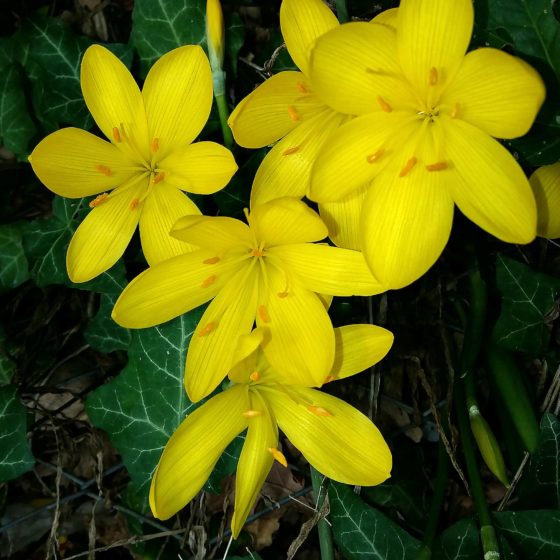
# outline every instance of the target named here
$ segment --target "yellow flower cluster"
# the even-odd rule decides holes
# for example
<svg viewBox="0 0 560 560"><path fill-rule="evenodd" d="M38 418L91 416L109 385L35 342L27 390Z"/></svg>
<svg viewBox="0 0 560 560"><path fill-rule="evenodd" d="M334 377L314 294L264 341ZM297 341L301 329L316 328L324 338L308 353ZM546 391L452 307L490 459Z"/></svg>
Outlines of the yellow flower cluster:
<svg viewBox="0 0 560 560"><path fill-rule="evenodd" d="M361 485L379 484L391 474L391 452L373 423L353 407L315 388L362 371L383 358L392 345L392 333L372 325L351 325L334 329L327 311L331 296L373 295L410 284L428 270L440 255L450 234L455 204L470 219L503 241L529 243L537 232L537 207L531 186L516 160L494 137L511 139L524 134L532 124L546 94L541 79L524 61L489 47L466 54L473 27L472 0L402 0L399 8L383 12L372 21L340 24L322 0L283 0L279 18L286 45L300 71L281 72L266 81L239 104L228 121L238 144L251 149L274 144L256 174L245 220L204 216L184 193L211 194L227 185L237 167L230 151L212 142L193 142L207 121L212 103L212 70L199 46L183 46L165 55L152 67L141 91L123 64L103 46L90 46L82 61L81 82L85 100L106 141L79 129L65 128L46 137L29 157L35 172L49 189L65 197L98 196L90 202L91 211L75 233L67 253L68 274L74 282L84 282L107 270L121 257L138 224L143 252L150 267L130 283L114 306L113 317L122 327L143 328L158 325L210 301L190 341L185 368L185 389L193 402L209 397L227 376L230 385L187 417L169 441L152 480L150 503L154 515L165 520L179 510L198 493L226 446L239 433L248 430L237 470L233 535L238 536L274 460L287 465L277 440L279 427L317 470L334 480ZM219 2L209 2L207 28L213 69L221 73L223 26ZM551 180L546 169L534 177L539 208L560 197L557 166ZM539 221L539 234L560 233L557 215ZM319 215L301 200L305 196L319 203ZM323 242L328 236L337 246Z"/></svg>

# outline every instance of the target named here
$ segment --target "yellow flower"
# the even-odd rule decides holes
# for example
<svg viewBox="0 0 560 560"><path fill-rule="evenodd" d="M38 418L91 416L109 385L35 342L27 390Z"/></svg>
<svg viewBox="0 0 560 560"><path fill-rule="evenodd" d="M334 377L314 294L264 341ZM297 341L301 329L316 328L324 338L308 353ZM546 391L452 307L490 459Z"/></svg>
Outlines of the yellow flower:
<svg viewBox="0 0 560 560"><path fill-rule="evenodd" d="M212 392L230 370L238 337L251 331L255 320L258 326L266 326L269 335L264 350L270 363L299 377L301 383L320 385L332 366L334 355L334 337L332 324L318 293L330 295L369 295L384 291L368 270L361 252L312 243L327 236L327 230L319 216L302 202L294 198L282 198L254 207L248 217L249 226L238 220L226 217L187 216L179 220L172 230L172 235L201 248L156 265L133 280L121 295L114 308L113 317L118 324L130 328L143 328L163 323L211 300L191 339L186 360L185 386L191 400L198 401Z"/></svg>
<svg viewBox="0 0 560 560"><path fill-rule="evenodd" d="M542 166L533 173L530 178L530 182L536 199L537 207L537 235L545 238L554 239L560 237L560 162L554 164Z"/></svg>
<svg viewBox="0 0 560 560"><path fill-rule="evenodd" d="M212 142L192 143L207 121L212 103L212 78L207 58L200 46L184 46L169 52L156 62L149 72L141 91L123 63L104 47L93 45L85 52L81 68L81 85L85 101L97 124L109 142L77 128L65 128L46 137L35 149L29 159L36 174L49 189L63 197L76 198L102 193L90 202L91 211L74 234L67 253L67 268L70 279L75 282L85 282L107 270L121 257L139 223L142 248L148 263L152 264L190 250L188 245L170 237L169 232L174 222L183 215L201 214L197 207L181 190L199 194L211 194L225 186L237 168L231 153L221 146Z"/></svg>
<svg viewBox="0 0 560 560"><path fill-rule="evenodd" d="M194 498L210 474L220 456L230 441L248 427L247 434L237 468L234 516L232 520L232 533L237 538L275 459L287 467L286 459L278 447L279 427L310 463L325 476L343 483L375 486L387 479L391 470L391 453L381 434L369 419L350 405L335 397L300 384L290 375L285 375L283 369L272 369L259 348L265 337L259 328L240 338L236 365L229 375L234 385L211 399L186 418L167 443L153 477L150 492L150 506L155 517L168 519ZM335 362L330 378L339 379L358 373L382 359L391 347L393 337L390 332L372 325L350 325L336 329L336 345Z"/></svg>
<svg viewBox="0 0 560 560"><path fill-rule="evenodd" d="M213 71L219 71L222 69L224 54L224 27L223 14L220 0L207 0L206 9L206 32L210 64Z"/></svg>
<svg viewBox="0 0 560 560"><path fill-rule="evenodd" d="M310 197L322 203L339 200L368 186L363 205L360 228L361 248L374 275L391 288L403 287L422 275L439 257L450 235L455 203L466 216L488 232L507 242L528 243L535 237L536 215L535 201L524 173L511 154L494 138L515 138L528 132L544 99L544 85L535 70L522 60L495 49L482 48L466 54L473 27L473 0L402 0L396 19L396 29L374 23L353 22L334 29L319 38L311 55L310 76L316 93L337 111L358 116L337 131L320 153L313 170Z"/></svg>

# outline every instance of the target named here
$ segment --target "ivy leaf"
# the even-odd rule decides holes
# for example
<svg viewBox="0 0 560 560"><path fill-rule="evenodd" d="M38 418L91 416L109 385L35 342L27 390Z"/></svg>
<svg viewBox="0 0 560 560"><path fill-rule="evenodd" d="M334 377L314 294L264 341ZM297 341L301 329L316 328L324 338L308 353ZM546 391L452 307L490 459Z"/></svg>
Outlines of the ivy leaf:
<svg viewBox="0 0 560 560"><path fill-rule="evenodd" d="M4 329L0 324L0 386L7 385L11 382L12 377L15 371L15 363L8 354L6 348L6 337Z"/></svg>
<svg viewBox="0 0 560 560"><path fill-rule="evenodd" d="M245 41L245 27L238 13L234 12L228 18L225 14L226 19L225 28L225 41L227 61L233 72L233 76L237 76L237 65L239 52Z"/></svg>
<svg viewBox="0 0 560 560"><path fill-rule="evenodd" d="M139 53L141 68L141 75L144 79L149 69L157 59L167 52L179 46L190 44L205 44L205 12L206 2L202 0L160 0L156 2L149 0L135 0L132 16L132 23L131 42Z"/></svg>
<svg viewBox="0 0 560 560"><path fill-rule="evenodd" d="M560 289L560 281L554 278L535 271L523 264L498 254L496 268L497 285L502 297L501 312L494 329L494 335L497 343L507 349L524 352L530 355L538 355L546 346L550 338L549 317L554 310L555 302L557 294Z"/></svg>
<svg viewBox="0 0 560 560"><path fill-rule="evenodd" d="M107 353L119 350L128 350L131 342L131 331L117 325L111 317L111 313L119 294L101 294L99 308L97 314L90 321L84 332L84 337L87 343L93 348L100 352Z"/></svg>
<svg viewBox="0 0 560 560"><path fill-rule="evenodd" d="M435 544L433 556L435 560L479 560L481 557L480 534L474 519L473 518L463 519L445 530L438 538Z"/></svg>
<svg viewBox="0 0 560 560"><path fill-rule="evenodd" d="M367 505L355 494L351 488L342 484L331 482L328 489L334 537L346 560L402 560L414 558L420 543L379 511Z"/></svg>
<svg viewBox="0 0 560 560"><path fill-rule="evenodd" d="M29 271L27 259L24 253L20 228L17 224L0 225L0 293L7 291L16 287L26 281L29 277Z"/></svg>
<svg viewBox="0 0 560 560"><path fill-rule="evenodd" d="M0 388L0 439L2 443L0 447L0 482L11 480L32 469L34 465L34 459L29 447L26 433L27 429L27 415L25 407L21 404L15 387L10 385Z"/></svg>

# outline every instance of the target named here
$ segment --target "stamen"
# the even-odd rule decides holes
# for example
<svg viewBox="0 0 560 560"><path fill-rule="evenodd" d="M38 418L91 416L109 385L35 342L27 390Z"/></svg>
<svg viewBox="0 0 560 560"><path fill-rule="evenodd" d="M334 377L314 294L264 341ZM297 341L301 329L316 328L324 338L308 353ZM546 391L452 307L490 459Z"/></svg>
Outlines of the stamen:
<svg viewBox="0 0 560 560"><path fill-rule="evenodd" d="M289 116L291 120L295 122L301 120L301 116L296 109L292 106L288 106L287 110Z"/></svg>
<svg viewBox="0 0 560 560"><path fill-rule="evenodd" d="M382 98L382 97L378 95L376 99L380 107L383 111L388 113L392 112L392 108L387 101Z"/></svg>
<svg viewBox="0 0 560 560"><path fill-rule="evenodd" d="M250 380L254 382L258 382L261 378L261 376L259 372L255 370L249 376Z"/></svg>
<svg viewBox="0 0 560 560"><path fill-rule="evenodd" d="M319 406L314 405L310 405L307 407L309 411L316 415L321 417L325 417L332 416L332 413L331 413L325 409Z"/></svg>
<svg viewBox="0 0 560 560"><path fill-rule="evenodd" d="M299 146L295 146L287 149L281 154L285 156L290 155L291 155L299 151L300 147Z"/></svg>
<svg viewBox="0 0 560 560"><path fill-rule="evenodd" d="M131 210L135 210L138 206L140 202L141 201L137 198L133 198L129 206Z"/></svg>
<svg viewBox="0 0 560 560"><path fill-rule="evenodd" d="M248 410L244 412L243 411L242 416L249 418L260 416L262 415L262 412L261 411L253 410Z"/></svg>
<svg viewBox="0 0 560 560"><path fill-rule="evenodd" d="M258 308L258 313L261 320L265 323L270 323L270 318L267 311L266 307L264 305L260 305Z"/></svg>
<svg viewBox="0 0 560 560"><path fill-rule="evenodd" d="M208 287L215 283L217 277L215 276L217 275L211 275L202 282L201 287L206 288L204 287Z"/></svg>
<svg viewBox="0 0 560 560"><path fill-rule="evenodd" d="M89 202L89 207L92 208L96 207L102 204L108 200L109 196L109 194L105 192L99 195L94 199Z"/></svg>
<svg viewBox="0 0 560 560"><path fill-rule="evenodd" d="M203 337L207 335L211 332L217 327L217 323L213 321L212 321L202 328L198 335L199 337Z"/></svg>
<svg viewBox="0 0 560 560"><path fill-rule="evenodd" d="M371 164L377 162L383 155L385 151L384 149L380 149L378 150L372 154L371 154L366 157L366 161Z"/></svg>
<svg viewBox="0 0 560 560"><path fill-rule="evenodd" d="M401 170L399 174L399 177L405 177L413 168L417 163L417 157L413 157L409 159L405 165Z"/></svg>
<svg viewBox="0 0 560 560"><path fill-rule="evenodd" d="M437 84L438 80L438 73L437 68L433 67L432 67L429 72L429 84L430 86L434 86Z"/></svg>
<svg viewBox="0 0 560 560"><path fill-rule="evenodd" d="M115 142L120 143L122 142L122 140L119 129L118 127L113 127L113 137L115 141Z"/></svg>
<svg viewBox="0 0 560 560"><path fill-rule="evenodd" d="M288 297L289 293L286 291L285 291L277 294L278 297L282 299L284 299Z"/></svg>
<svg viewBox="0 0 560 560"><path fill-rule="evenodd" d="M308 94L309 92L309 91L305 85L304 83L298 81L296 84L296 87L299 92L303 94Z"/></svg>
<svg viewBox="0 0 560 560"><path fill-rule="evenodd" d="M325 384L329 383L336 380L338 378L330 373L325 380L324 383Z"/></svg>
<svg viewBox="0 0 560 560"><path fill-rule="evenodd" d="M151 150L154 154L155 153L159 150L159 139L157 138L153 138L151 144Z"/></svg>
<svg viewBox="0 0 560 560"><path fill-rule="evenodd" d="M276 448L268 448L268 450L271 454L275 460L285 467L287 468L287 461L283 453Z"/></svg>
<svg viewBox="0 0 560 560"><path fill-rule="evenodd" d="M460 105L459 103L455 103L454 107L451 112L450 115L451 118L457 118L459 114L460 110Z"/></svg>
<svg viewBox="0 0 560 560"><path fill-rule="evenodd" d="M211 258L203 260L203 264L215 264L219 262L220 260L221 259L217 256Z"/></svg>
<svg viewBox="0 0 560 560"><path fill-rule="evenodd" d="M433 164L427 165L425 166L428 171L432 172L444 170L448 168L448 165L446 161L442 161Z"/></svg>
<svg viewBox="0 0 560 560"><path fill-rule="evenodd" d="M165 174L164 172L159 172L157 173L156 173L152 180L152 183L155 184L162 182L164 180Z"/></svg>
<svg viewBox="0 0 560 560"><path fill-rule="evenodd" d="M99 164L98 163L95 167L96 170L100 173L107 176L111 176L112 173L110 168L107 166Z"/></svg>

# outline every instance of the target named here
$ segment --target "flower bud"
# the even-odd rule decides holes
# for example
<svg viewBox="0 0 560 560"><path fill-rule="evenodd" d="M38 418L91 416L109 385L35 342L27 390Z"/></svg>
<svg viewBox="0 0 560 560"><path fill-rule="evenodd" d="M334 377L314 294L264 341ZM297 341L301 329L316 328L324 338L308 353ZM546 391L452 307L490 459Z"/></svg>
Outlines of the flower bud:
<svg viewBox="0 0 560 560"><path fill-rule="evenodd" d="M206 11L206 32L208 47L209 58L211 66L213 72L220 71L223 65L224 51L224 25L222 9L220 0L207 0Z"/></svg>

